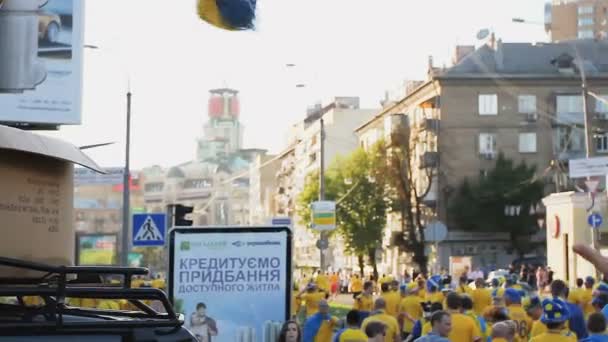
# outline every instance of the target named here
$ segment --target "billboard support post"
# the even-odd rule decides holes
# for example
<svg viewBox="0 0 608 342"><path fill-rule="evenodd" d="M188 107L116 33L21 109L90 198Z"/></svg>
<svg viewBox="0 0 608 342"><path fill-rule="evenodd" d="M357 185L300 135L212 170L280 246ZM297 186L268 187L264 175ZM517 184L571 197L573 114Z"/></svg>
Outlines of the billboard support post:
<svg viewBox="0 0 608 342"><path fill-rule="evenodd" d="M121 256L121 265L128 266L128 255L130 250L129 246L130 240L129 230L130 216L130 142L131 105L131 92L129 88L127 95L126 127L125 159L125 170L123 176L123 220L122 233Z"/></svg>

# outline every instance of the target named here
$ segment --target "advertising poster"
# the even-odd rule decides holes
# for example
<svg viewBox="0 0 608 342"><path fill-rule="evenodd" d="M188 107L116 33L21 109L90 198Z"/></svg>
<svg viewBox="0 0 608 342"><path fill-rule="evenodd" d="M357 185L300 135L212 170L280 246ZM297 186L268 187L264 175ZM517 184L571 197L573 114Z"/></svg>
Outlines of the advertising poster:
<svg viewBox="0 0 608 342"><path fill-rule="evenodd" d="M92 266L115 265L117 262L117 244L118 238L117 234L77 234L76 239L76 257L77 265L88 266Z"/></svg>
<svg viewBox="0 0 608 342"><path fill-rule="evenodd" d="M199 342L275 342L282 323L289 317L291 285L291 232L282 226L271 228L195 228L173 229L170 234L170 245L171 253L169 294L177 312L184 314L186 327L196 336Z"/></svg>
<svg viewBox="0 0 608 342"><path fill-rule="evenodd" d="M84 0L2 0L0 4L0 122L10 124L58 125L63 124L81 124L81 114Z"/></svg>

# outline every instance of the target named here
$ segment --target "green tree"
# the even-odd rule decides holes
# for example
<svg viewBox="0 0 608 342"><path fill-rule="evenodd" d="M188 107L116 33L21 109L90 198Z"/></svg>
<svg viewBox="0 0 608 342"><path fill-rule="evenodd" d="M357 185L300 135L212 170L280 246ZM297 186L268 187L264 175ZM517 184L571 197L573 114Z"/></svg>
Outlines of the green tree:
<svg viewBox="0 0 608 342"><path fill-rule="evenodd" d="M544 187L543 182L535 177L536 171L535 167L527 165L523 162L517 165L501 153L497 158L495 166L485 176L481 176L474 182L465 179L459 187L455 197L450 202L449 212L452 220L460 229L481 232L506 232L510 234L512 246L521 256L533 248L530 237L538 230L536 216L531 212L531 208L535 208L543 197Z"/></svg>
<svg viewBox="0 0 608 342"><path fill-rule="evenodd" d="M377 267L375 257L375 250L381 245L382 235L386 222L386 214L388 206L386 195L386 184L381 174L382 169L377 167L379 155L377 147L367 152L362 149L357 149L348 156L343 158L337 158L329 167L325 175L326 193L326 199L337 201L336 211L337 217L338 232L344 239L347 252L357 257L361 272L363 272L366 256L374 271L374 275L377 276ZM319 176L317 171L307 176L304 189L298 197L296 210L301 219L300 224L310 224L311 218L310 203L318 199L319 185Z"/></svg>

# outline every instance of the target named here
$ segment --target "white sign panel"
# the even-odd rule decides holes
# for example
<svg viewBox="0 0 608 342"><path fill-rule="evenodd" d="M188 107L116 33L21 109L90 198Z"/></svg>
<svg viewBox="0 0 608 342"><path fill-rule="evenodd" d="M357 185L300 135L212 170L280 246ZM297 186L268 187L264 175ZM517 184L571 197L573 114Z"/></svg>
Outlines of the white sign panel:
<svg viewBox="0 0 608 342"><path fill-rule="evenodd" d="M312 218L311 227L313 229L321 231L328 231L336 229L336 202L332 201L318 201L311 204L311 214Z"/></svg>
<svg viewBox="0 0 608 342"><path fill-rule="evenodd" d="M575 159L569 161L569 166L570 178L579 178L595 176L604 176L608 175L608 157L593 157L595 158Z"/></svg>
<svg viewBox="0 0 608 342"><path fill-rule="evenodd" d="M81 124L81 114L82 73L84 0L54 0L42 1L4 0L0 12L0 123L23 123L49 125L70 124Z"/></svg>
<svg viewBox="0 0 608 342"><path fill-rule="evenodd" d="M184 314L186 327L202 341L224 342L245 341L275 341L281 324L290 317L291 275L291 235L288 229L279 227L267 228L192 228L172 230L170 238L171 260L170 268L169 295L177 312Z"/></svg>
<svg viewBox="0 0 608 342"><path fill-rule="evenodd" d="M107 174L101 174L97 172L91 170L87 168L78 167L74 169L74 184L78 186L87 185L115 185L122 184L124 180L124 168L120 167L115 167L103 169Z"/></svg>

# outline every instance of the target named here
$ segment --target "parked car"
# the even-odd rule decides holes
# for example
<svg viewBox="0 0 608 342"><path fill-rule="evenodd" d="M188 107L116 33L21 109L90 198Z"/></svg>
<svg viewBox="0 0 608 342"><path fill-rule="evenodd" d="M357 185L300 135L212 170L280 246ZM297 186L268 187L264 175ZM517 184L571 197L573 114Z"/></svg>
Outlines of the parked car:
<svg viewBox="0 0 608 342"><path fill-rule="evenodd" d="M59 39L59 35L61 30L61 21L60 17L56 14L48 12L39 12L39 40L45 41L49 43L57 43Z"/></svg>

